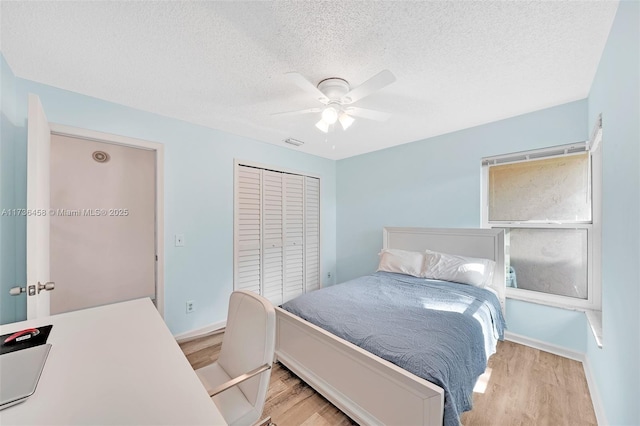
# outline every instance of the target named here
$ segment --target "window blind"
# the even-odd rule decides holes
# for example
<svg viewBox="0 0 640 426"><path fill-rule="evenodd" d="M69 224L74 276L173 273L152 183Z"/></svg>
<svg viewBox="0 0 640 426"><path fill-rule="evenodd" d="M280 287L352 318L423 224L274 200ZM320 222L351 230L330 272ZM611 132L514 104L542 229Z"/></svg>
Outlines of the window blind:
<svg viewBox="0 0 640 426"><path fill-rule="evenodd" d="M584 153L490 166L489 167L489 192L488 197L489 221L508 221L512 222L529 221L584 222L591 221L591 203L589 189L590 170L589 153Z"/></svg>

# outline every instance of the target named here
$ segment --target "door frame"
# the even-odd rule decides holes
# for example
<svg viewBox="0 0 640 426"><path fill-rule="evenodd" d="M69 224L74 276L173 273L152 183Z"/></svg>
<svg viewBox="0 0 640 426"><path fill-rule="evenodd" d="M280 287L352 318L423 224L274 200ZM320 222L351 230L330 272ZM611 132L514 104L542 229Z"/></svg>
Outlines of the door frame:
<svg viewBox="0 0 640 426"><path fill-rule="evenodd" d="M50 130L52 135L64 136L129 147L148 150L155 151L156 192L155 207L155 232L156 254L157 258L156 265L156 307L162 318L164 318L164 206L164 144L118 135L69 126L55 123L50 123Z"/></svg>

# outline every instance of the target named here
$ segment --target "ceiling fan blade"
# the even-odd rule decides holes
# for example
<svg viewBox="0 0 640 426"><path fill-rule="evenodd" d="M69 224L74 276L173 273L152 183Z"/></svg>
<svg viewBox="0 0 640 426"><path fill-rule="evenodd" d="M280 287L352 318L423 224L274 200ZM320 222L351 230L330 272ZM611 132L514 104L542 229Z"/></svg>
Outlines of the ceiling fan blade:
<svg viewBox="0 0 640 426"><path fill-rule="evenodd" d="M384 112L368 109L356 107L350 107L345 109L345 112L355 117L363 118L371 120L380 121L386 121L391 115L391 114Z"/></svg>
<svg viewBox="0 0 640 426"><path fill-rule="evenodd" d="M300 74L296 72L290 72L286 74L289 79L299 87L304 90L310 94L316 99L324 103L328 102L327 97L312 83Z"/></svg>
<svg viewBox="0 0 640 426"><path fill-rule="evenodd" d="M274 113L270 114L273 116L300 115L310 113L317 113L322 111L322 108L309 108L307 109L290 111Z"/></svg>
<svg viewBox="0 0 640 426"><path fill-rule="evenodd" d="M383 70L360 85L356 87L346 94L342 99L344 104L350 104L355 102L392 83L397 80L390 70Z"/></svg>

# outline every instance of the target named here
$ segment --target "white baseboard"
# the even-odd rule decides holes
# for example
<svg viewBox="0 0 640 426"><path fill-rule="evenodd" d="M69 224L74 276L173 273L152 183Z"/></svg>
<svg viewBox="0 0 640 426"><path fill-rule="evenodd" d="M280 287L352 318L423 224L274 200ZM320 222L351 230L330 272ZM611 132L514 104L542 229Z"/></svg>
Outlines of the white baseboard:
<svg viewBox="0 0 640 426"><path fill-rule="evenodd" d="M186 340L188 340L202 336L222 329L226 327L226 321L221 321L201 328L178 334L174 335L174 338L180 343Z"/></svg>
<svg viewBox="0 0 640 426"><path fill-rule="evenodd" d="M583 362L583 366L585 373L585 375L594 409L598 425L607 425L609 424L606 420L604 408L594 377L588 357L585 356Z"/></svg>
<svg viewBox="0 0 640 426"><path fill-rule="evenodd" d="M588 359L585 353L575 351L559 346L542 341L517 334L505 330L505 338L506 340L521 344L560 356L578 361L582 363L590 395L597 421L599 425L607 425L604 409Z"/></svg>
<svg viewBox="0 0 640 426"><path fill-rule="evenodd" d="M583 362L585 358L585 354L539 340L507 331L504 332L505 339L511 341L560 356L578 361Z"/></svg>

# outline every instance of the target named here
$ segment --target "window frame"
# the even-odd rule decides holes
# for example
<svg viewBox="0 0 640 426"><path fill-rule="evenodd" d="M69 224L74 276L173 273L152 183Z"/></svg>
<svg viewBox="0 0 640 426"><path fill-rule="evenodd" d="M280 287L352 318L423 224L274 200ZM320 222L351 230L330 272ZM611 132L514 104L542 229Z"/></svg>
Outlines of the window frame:
<svg viewBox="0 0 640 426"><path fill-rule="evenodd" d="M602 136L600 121L589 141L483 158L481 164L481 226L487 228L563 229L587 229L587 299L582 299L518 288L506 287L506 297L535 303L575 310L601 310L601 211L602 163L600 143ZM591 221L571 221L564 222L535 220L523 221L489 221L489 166L536 160L554 157L571 155L586 151L590 154L591 176ZM507 246L505 263L509 266L509 251Z"/></svg>

